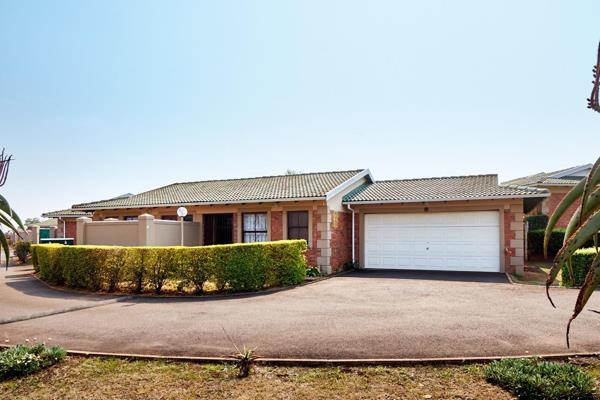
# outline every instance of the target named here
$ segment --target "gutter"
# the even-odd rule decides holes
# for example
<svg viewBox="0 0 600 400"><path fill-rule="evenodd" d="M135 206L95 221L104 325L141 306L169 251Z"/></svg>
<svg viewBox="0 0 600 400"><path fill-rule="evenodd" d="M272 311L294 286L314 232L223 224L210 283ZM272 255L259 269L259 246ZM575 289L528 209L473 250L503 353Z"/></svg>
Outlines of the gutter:
<svg viewBox="0 0 600 400"><path fill-rule="evenodd" d="M542 198L549 197L551 193L548 192L544 193L527 195L520 195L498 196L468 197L466 198L462 197L448 198L416 199L407 199L385 200L352 201L345 201L342 203L346 205L351 204L382 204L413 203L436 202L459 201L468 201L491 200L516 199L525 198Z"/></svg>

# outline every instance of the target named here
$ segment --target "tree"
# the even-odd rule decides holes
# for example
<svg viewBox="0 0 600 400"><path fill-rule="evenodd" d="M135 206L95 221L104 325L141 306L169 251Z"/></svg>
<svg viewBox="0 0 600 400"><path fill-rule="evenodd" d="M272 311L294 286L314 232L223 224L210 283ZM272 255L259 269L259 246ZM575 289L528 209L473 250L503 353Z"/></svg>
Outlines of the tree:
<svg viewBox="0 0 600 400"><path fill-rule="evenodd" d="M25 219L24 224L27 225L39 224L41 222L39 218L35 217L31 218L29 218Z"/></svg>
<svg viewBox="0 0 600 400"><path fill-rule="evenodd" d="M563 246L557 254L554 260L546 282L546 293L551 305L555 307L549 293L550 286L554 282L559 271L566 265L571 277L574 276L571 261L572 255L593 237L596 253L592 261L583 284L579 291L573 313L567 325L566 338L567 344L569 348L569 334L571 323L581 312L593 292L600 284L600 252L598 248L598 238L600 230L600 158L598 158L587 177L574 187L561 201L549 219L544 238L544 255L547 255L549 241L554 227L559 219L571 205L580 199L581 204L573 215L565 231ZM594 80L592 92L588 102L588 108L600 113L599 95L600 79L600 45L599 43L597 61L593 71Z"/></svg>
<svg viewBox="0 0 600 400"><path fill-rule="evenodd" d="M301 174L301 171L296 170L292 169L288 169L285 171L285 175L294 175Z"/></svg>
<svg viewBox="0 0 600 400"><path fill-rule="evenodd" d="M5 226L20 236L17 227L25 230L24 226L19 217L9 204L7 199L0 194L0 227ZM12 159L12 155L6 156L3 148L0 154L0 187L4 185L6 181L10 162ZM10 256L10 248L4 231L0 228L0 246L6 257L6 267L7 269Z"/></svg>

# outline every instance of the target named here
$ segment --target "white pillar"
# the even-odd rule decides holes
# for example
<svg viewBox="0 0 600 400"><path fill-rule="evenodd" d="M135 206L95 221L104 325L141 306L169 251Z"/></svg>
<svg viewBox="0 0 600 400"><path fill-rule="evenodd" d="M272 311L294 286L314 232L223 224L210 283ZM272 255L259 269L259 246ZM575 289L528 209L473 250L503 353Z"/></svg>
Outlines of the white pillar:
<svg viewBox="0 0 600 400"><path fill-rule="evenodd" d="M76 219L76 243L74 243L78 245L82 245L86 244L85 239L85 224L89 222L92 222L92 219L88 217L80 217Z"/></svg>

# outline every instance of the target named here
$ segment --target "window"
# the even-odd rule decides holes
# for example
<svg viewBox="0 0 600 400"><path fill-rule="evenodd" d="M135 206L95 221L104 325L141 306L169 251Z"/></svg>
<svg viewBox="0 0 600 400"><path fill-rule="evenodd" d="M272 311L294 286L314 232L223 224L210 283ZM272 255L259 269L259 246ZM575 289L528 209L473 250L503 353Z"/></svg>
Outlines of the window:
<svg viewBox="0 0 600 400"><path fill-rule="evenodd" d="M267 213L243 213L243 242L247 243L258 242L262 242L267 241Z"/></svg>
<svg viewBox="0 0 600 400"><path fill-rule="evenodd" d="M137 221L138 219L138 217L136 216L125 216L122 218L126 221Z"/></svg>
<svg viewBox="0 0 600 400"><path fill-rule="evenodd" d="M309 220L308 211L294 211L290 212L287 212L287 239L303 239L309 242L309 228L308 230Z"/></svg>
<svg viewBox="0 0 600 400"><path fill-rule="evenodd" d="M162 217L161 215L161 220L167 220L176 221L178 219L177 215L163 215Z"/></svg>

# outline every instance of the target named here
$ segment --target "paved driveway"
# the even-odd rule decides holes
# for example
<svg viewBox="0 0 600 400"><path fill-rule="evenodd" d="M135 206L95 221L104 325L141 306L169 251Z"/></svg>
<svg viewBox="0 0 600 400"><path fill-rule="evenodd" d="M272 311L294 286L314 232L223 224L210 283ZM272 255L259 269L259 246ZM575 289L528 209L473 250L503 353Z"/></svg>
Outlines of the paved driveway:
<svg viewBox="0 0 600 400"><path fill-rule="evenodd" d="M74 350L148 354L209 356L227 355L233 351L232 342L256 348L261 355L274 357L351 358L400 358L516 355L567 352L564 337L565 325L576 298L576 291L556 288L553 292L558 309L553 309L547 301L541 287L510 285L502 275L393 272L366 272L349 274L298 288L269 294L215 299L180 299L124 298L117 302L107 297L68 294L50 289L26 275L27 270L10 269L0 274L0 319L26 319L21 321L0 324L0 341L22 342L26 339L48 340ZM600 351L600 314L586 310L574 323L572 329L572 352ZM589 309L600 310L600 298L591 298Z"/></svg>

